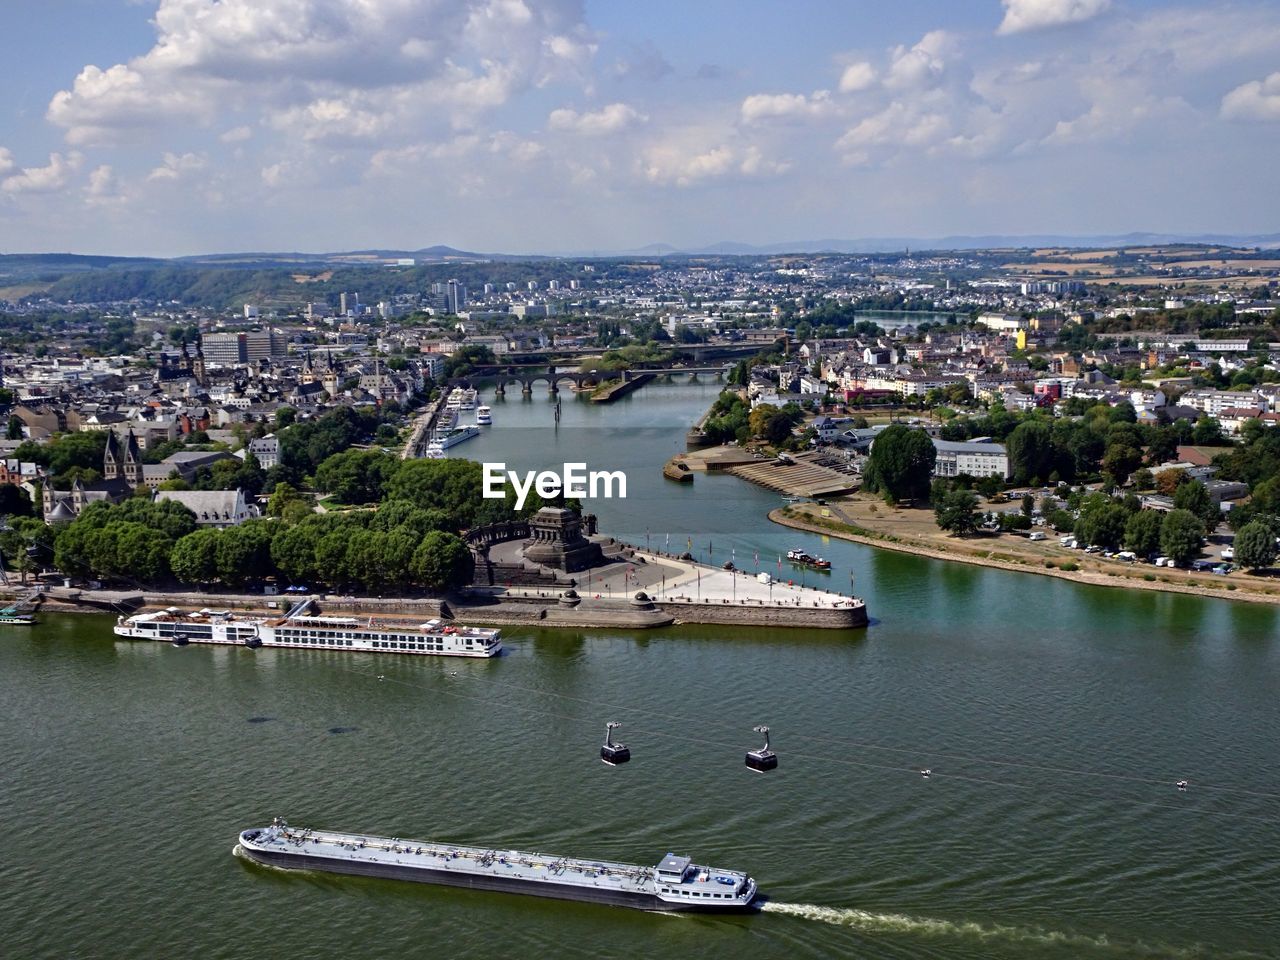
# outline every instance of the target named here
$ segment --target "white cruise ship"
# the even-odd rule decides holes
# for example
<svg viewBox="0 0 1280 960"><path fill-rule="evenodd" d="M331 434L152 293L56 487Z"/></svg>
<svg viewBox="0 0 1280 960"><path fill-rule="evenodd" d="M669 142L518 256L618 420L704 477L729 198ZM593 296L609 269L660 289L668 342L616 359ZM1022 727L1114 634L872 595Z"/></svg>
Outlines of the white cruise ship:
<svg viewBox="0 0 1280 960"><path fill-rule="evenodd" d="M450 447L480 435L480 429L474 425L465 425L454 427L446 431L437 431L430 443L438 445L442 451Z"/></svg>
<svg viewBox="0 0 1280 960"><path fill-rule="evenodd" d="M119 617L113 631L121 637L169 642L179 646L198 643L305 649L338 649L354 652L396 653L486 658L498 655L501 650L500 629L446 625L437 618L415 625L377 622L374 618L337 617L312 615L269 618L207 609L185 612L173 607L164 610Z"/></svg>
<svg viewBox="0 0 1280 960"><path fill-rule="evenodd" d="M475 409L479 393L473 388L465 388L455 387L451 391L446 401L446 408L454 411Z"/></svg>
<svg viewBox="0 0 1280 960"><path fill-rule="evenodd" d="M486 405L479 405L476 410L476 424L480 426L492 425L492 419L491 408Z"/></svg>

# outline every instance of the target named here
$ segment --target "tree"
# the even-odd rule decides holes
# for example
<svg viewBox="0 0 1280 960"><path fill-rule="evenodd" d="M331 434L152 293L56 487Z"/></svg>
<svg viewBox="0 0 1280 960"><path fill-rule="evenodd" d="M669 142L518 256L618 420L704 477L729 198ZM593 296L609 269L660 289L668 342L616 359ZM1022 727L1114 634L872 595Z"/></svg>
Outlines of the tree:
<svg viewBox="0 0 1280 960"><path fill-rule="evenodd" d="M473 562L470 551L458 537L447 533L433 532L426 535L412 554L411 571L416 582L434 592L441 592L468 582L473 574Z"/></svg>
<svg viewBox="0 0 1280 960"><path fill-rule="evenodd" d="M1159 550L1162 521L1161 515L1154 510L1140 510L1130 515L1124 530L1124 547L1141 557L1147 557Z"/></svg>
<svg viewBox="0 0 1280 960"><path fill-rule="evenodd" d="M22 440L24 436L23 429L23 422L15 415L11 415L8 419L6 430L6 439L11 440Z"/></svg>
<svg viewBox="0 0 1280 960"><path fill-rule="evenodd" d="M1157 492L1164 496L1173 496L1178 488L1189 481L1189 476L1184 468L1173 468L1160 471L1155 478L1155 487Z"/></svg>
<svg viewBox="0 0 1280 960"><path fill-rule="evenodd" d="M279 573L292 583L305 583L318 577L316 554L322 530L319 525L303 521L280 532L274 537L271 548L271 559Z"/></svg>
<svg viewBox="0 0 1280 960"><path fill-rule="evenodd" d="M1160 539L1161 552L1172 559L1179 565L1184 565L1199 552L1203 533L1201 522L1195 514L1185 509L1174 509L1167 514L1162 523Z"/></svg>
<svg viewBox="0 0 1280 960"><path fill-rule="evenodd" d="M901 424L893 424L881 431L874 441L864 471L864 485L869 491L882 493L891 501L923 499L928 495L931 477L936 459L936 447L924 431L907 427Z"/></svg>
<svg viewBox="0 0 1280 960"><path fill-rule="evenodd" d="M1117 549L1125 535L1128 516L1124 508L1117 504L1109 504L1082 513L1076 525L1076 534L1078 538L1088 544L1110 549Z"/></svg>
<svg viewBox="0 0 1280 960"><path fill-rule="evenodd" d="M784 442L792 435L792 420L786 413L778 412L769 417L765 424L763 434L764 438L772 444L779 444Z"/></svg>
<svg viewBox="0 0 1280 960"><path fill-rule="evenodd" d="M1204 416L1197 421L1193 430L1192 439L1194 444L1208 446L1222 445L1226 442L1219 421L1214 417Z"/></svg>
<svg viewBox="0 0 1280 960"><path fill-rule="evenodd" d="M218 579L218 547L221 531L211 528L205 528L186 535L176 542L170 557L170 566L175 577L181 582L191 584L208 584Z"/></svg>
<svg viewBox="0 0 1280 960"><path fill-rule="evenodd" d="M272 573L271 550L273 522L268 520L251 520L223 530L217 544L217 561L218 579L230 586L239 586L251 580L266 577Z"/></svg>
<svg viewBox="0 0 1280 960"><path fill-rule="evenodd" d="M1141 465L1142 455L1139 449L1126 443L1113 443L1107 447L1102 460L1102 468L1113 476L1117 484L1123 485L1134 471Z"/></svg>
<svg viewBox="0 0 1280 960"><path fill-rule="evenodd" d="M1246 523L1236 535L1235 545L1236 559L1241 565L1252 570L1259 570L1274 563L1276 558L1276 538L1270 524L1260 520L1255 520L1251 523Z"/></svg>
<svg viewBox="0 0 1280 960"><path fill-rule="evenodd" d="M1221 516L1219 508L1214 502L1206 486L1199 481L1191 480L1179 486L1174 493L1174 507L1178 509L1190 511L1210 530L1217 525Z"/></svg>
<svg viewBox="0 0 1280 960"><path fill-rule="evenodd" d="M751 410L747 418L747 423L752 435L758 437L764 436L767 424L772 417L779 412L779 408L772 404L760 403Z"/></svg>
<svg viewBox="0 0 1280 960"><path fill-rule="evenodd" d="M1132 477L1135 490L1143 491L1152 490L1155 484L1154 476L1151 470L1146 467L1136 470Z"/></svg>
<svg viewBox="0 0 1280 960"><path fill-rule="evenodd" d="M969 490L956 490L945 494L935 507L936 520L939 528L960 536L970 535L977 530L979 518L977 510L977 497Z"/></svg>
<svg viewBox="0 0 1280 960"><path fill-rule="evenodd" d="M1021 497L1021 511L1023 515L1030 518L1033 514L1035 509L1035 501L1034 496L1028 492Z"/></svg>
<svg viewBox="0 0 1280 960"><path fill-rule="evenodd" d="M384 483L396 470L400 463L397 459L378 451L369 451L352 449L330 456L316 469L315 482L319 489L331 493L339 503L359 504L376 502L382 498Z"/></svg>
<svg viewBox="0 0 1280 960"><path fill-rule="evenodd" d="M20 487L9 484L0 485L0 516L31 516L34 512L31 500L26 491Z"/></svg>
<svg viewBox="0 0 1280 960"><path fill-rule="evenodd" d="M1039 421L1027 421L1015 427L1008 437L1007 450L1010 467L1015 482L1021 483L1046 478L1054 468L1055 453L1052 441L1052 433L1049 425Z"/></svg>
<svg viewBox="0 0 1280 960"><path fill-rule="evenodd" d="M278 517L284 516L287 506L296 503L305 503L306 499L293 485L285 481L280 481L274 487L267 504L267 512L269 516Z"/></svg>

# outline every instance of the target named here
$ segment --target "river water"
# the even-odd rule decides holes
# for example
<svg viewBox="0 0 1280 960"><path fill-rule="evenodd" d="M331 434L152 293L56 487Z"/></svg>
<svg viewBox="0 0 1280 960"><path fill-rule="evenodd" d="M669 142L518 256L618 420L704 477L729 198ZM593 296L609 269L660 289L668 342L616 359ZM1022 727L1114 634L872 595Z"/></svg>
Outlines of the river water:
<svg viewBox="0 0 1280 960"><path fill-rule="evenodd" d="M607 408L564 394L558 430L544 389L494 404L495 427L452 453L526 469L570 459L628 472L628 499L592 502L606 529L709 556L776 571L776 553L797 545L833 560L830 585L867 597L873 626L848 633L681 628L652 632L507 630L508 655L487 663L116 642L108 618L44 615L36 628L0 628L0 804L7 833L0 865L0 922L6 957L537 957L1183 957L1278 956L1280 753L1277 738L1278 611L1264 606L1101 588L903 556L771 527L762 516L779 498L732 478L700 476L686 487L664 481L658 470L718 388L712 384L653 384ZM670 849L753 874L770 898L762 914L728 918L678 917L412 884L267 871L232 857L235 833L280 814L300 824L650 863ZM756 723L770 724L780 769L756 776L742 766ZM606 719L620 719L634 761L609 769L595 759Z"/></svg>

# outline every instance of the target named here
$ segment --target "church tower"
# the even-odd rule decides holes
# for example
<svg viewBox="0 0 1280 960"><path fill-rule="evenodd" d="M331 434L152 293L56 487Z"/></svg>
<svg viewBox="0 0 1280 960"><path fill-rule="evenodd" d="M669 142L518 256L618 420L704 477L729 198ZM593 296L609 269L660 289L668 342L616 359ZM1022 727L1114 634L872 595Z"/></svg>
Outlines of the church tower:
<svg viewBox="0 0 1280 960"><path fill-rule="evenodd" d="M121 449L114 430L108 430L106 447L104 451L103 470L103 477L107 480L117 479L120 475Z"/></svg>
<svg viewBox="0 0 1280 960"><path fill-rule="evenodd" d="M130 429L127 434L123 460L123 471L124 477L131 485L136 487L143 482L143 464L139 446L134 432Z"/></svg>
<svg viewBox="0 0 1280 960"><path fill-rule="evenodd" d="M192 374L197 383L201 387L208 387L208 382L205 364L205 360L201 346L197 344L196 354L192 366Z"/></svg>

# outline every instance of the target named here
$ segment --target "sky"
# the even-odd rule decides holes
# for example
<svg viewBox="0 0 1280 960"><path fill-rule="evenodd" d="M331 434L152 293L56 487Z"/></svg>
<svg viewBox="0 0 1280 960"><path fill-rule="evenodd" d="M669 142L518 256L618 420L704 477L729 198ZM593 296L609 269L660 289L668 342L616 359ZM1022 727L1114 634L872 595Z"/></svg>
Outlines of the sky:
<svg viewBox="0 0 1280 960"><path fill-rule="evenodd" d="M5 0L5 56L0 59L0 253L52 251L167 256L226 251L416 249L438 244L490 253L608 252L663 242L687 248L724 241L756 243L891 236L1280 232L1280 4L1272 0L991 0L887 2L852 0L228 0Z"/></svg>

